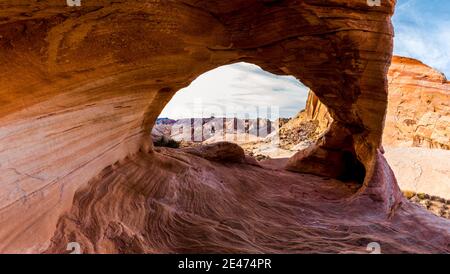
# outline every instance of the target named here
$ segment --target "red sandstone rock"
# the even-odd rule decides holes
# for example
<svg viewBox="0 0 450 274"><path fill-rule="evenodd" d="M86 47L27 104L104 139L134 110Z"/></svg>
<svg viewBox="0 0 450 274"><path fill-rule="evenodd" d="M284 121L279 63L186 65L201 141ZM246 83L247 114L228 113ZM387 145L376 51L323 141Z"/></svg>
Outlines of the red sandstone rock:
<svg viewBox="0 0 450 274"><path fill-rule="evenodd" d="M330 115L327 107L323 104L321 102L317 96L310 89L308 96L305 107L305 109L300 115L300 116L304 115L304 117L298 117L307 120L315 120L319 121L318 131L325 132L323 131L327 130L332 122L332 119Z"/></svg>
<svg viewBox="0 0 450 274"><path fill-rule="evenodd" d="M449 160L447 151L431 150L425 148L435 148L447 149L450 141L450 125L446 124L450 117L450 109L448 103L450 99L450 85L443 74L425 65L419 61L409 58L394 56L388 75L390 80L389 85L389 96L386 122L383 137L383 143L387 148L386 156L395 171L402 189L417 192L422 192L447 198L450 194L450 179ZM308 157L312 147L293 156L288 163L287 169L297 171L313 173L319 173L326 176L337 176L338 169L330 170L323 166L313 164ZM326 114L327 110L314 94L310 92L305 111L308 115L304 115L290 122L295 125L305 120L319 120L323 125L328 125L330 121ZM320 158L316 156L311 159L321 163L325 158L334 159L337 163L333 167L339 167L340 158L332 158L333 153L327 153L325 150ZM416 149L407 147L426 147L423 149ZM394 148L392 147L407 146L403 148Z"/></svg>
<svg viewBox="0 0 450 274"><path fill-rule="evenodd" d="M398 196L395 179L377 151L380 145L387 100L386 70L391 60L393 30L390 22L395 0L383 1L381 7L369 7L365 1L350 0L269 2L253 0L205 1L184 0L164 1L118 0L113 5L99 0L86 1L80 8L67 8L65 1L53 0L46 1L30 0L28 5L22 5L15 0L2 0L0 6L0 78L0 252L40 252L48 249L52 236L54 241L49 251L62 251L66 240L74 235L88 252L192 252L187 246L205 243L197 252L256 252L280 252L280 243L286 251L344 251L360 241L359 235L369 226L375 238L393 243L392 231L406 232L407 240L386 247L391 252L448 252L448 223L443 223L406 203ZM280 174L246 165L228 169L197 157L200 163L192 162L193 156L169 154L163 157L142 155L153 148L149 135L156 118L175 92L203 73L216 67L239 61L254 63L273 73L293 75L310 87L327 107L334 121L328 134L308 156L321 158L320 165L331 167L335 162L321 156L332 153L345 160L341 162L343 173L365 184L357 196L358 206L336 207L335 201L353 195L340 183L326 184L322 190L332 202L316 197L313 190L320 187L318 181L305 176L310 191L298 191L297 185L276 183L304 176L285 172ZM421 237L408 237L413 225L406 220L410 217L427 221L415 234ZM70 210L80 221L73 223L63 216L56 231L55 227L61 214ZM254 238L277 236L277 243L264 244ZM188 230L193 235L207 235L207 238L183 238ZM346 173L355 166L364 166L365 172ZM335 245L345 237L350 243L345 248ZM306 215L310 216L308 225L297 223ZM249 229L255 224L262 224L261 231ZM172 232L172 237L163 237L163 230ZM374 220L387 225L383 227L373 226ZM246 215L250 218L248 223L238 221ZM361 214L354 219L352 208ZM324 220L326 226L317 225L317 220ZM219 241L230 236L234 235L231 241ZM179 177L180 171L185 172L187 178ZM176 195L188 195L179 201ZM302 202L309 195L315 199ZM316 236L304 243L312 233ZM206 170L208 166L219 175ZM292 247L286 250L287 241Z"/></svg>
<svg viewBox="0 0 450 274"><path fill-rule="evenodd" d="M404 57L394 56L388 73L389 85L389 93L385 127L383 134L383 145L388 146L405 146L450 149L450 105L450 84L442 73L416 60ZM290 123L297 124L303 120L316 120L320 122L320 130L324 131L329 127L330 121L329 113L326 107L312 91L310 91L304 112L301 112L299 117Z"/></svg>
<svg viewBox="0 0 450 274"><path fill-rule="evenodd" d="M388 146L408 146L434 148L450 149L450 84L443 74L417 60L401 57L394 57L388 74L389 84L389 96L385 130L383 136L383 143Z"/></svg>
<svg viewBox="0 0 450 274"><path fill-rule="evenodd" d="M379 182L395 179L381 156L378 156L382 164L377 166L371 189L358 190L360 185L315 176L261 168L239 164L223 164L212 162L172 149L161 149L159 153L138 153L119 165L105 169L85 187L77 191L72 209L61 217L47 253L65 253L68 242L79 242L83 253L366 253L368 242L380 242L382 253L448 253L450 240L450 221L436 216L400 197L402 203L392 209L386 218L378 197L387 190L394 196L397 191L382 188L389 184ZM396 187L395 182L389 185Z"/></svg>
<svg viewBox="0 0 450 274"><path fill-rule="evenodd" d="M234 143L226 142L220 142L211 144L194 147L188 148L183 149L183 151L212 161L224 162L228 162L243 163L245 160L245 154L243 149L238 145Z"/></svg>

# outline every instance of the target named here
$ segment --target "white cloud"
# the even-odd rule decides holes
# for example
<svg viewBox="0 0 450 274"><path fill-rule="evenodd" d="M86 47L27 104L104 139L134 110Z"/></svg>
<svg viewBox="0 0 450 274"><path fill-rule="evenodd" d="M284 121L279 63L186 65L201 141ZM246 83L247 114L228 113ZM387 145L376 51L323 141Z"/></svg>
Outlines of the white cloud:
<svg viewBox="0 0 450 274"><path fill-rule="evenodd" d="M450 72L450 29L440 27L434 30L424 31L411 26L398 26L395 42L395 54L406 56L418 59L426 64L431 66L443 72ZM450 21L448 25L450 25Z"/></svg>
<svg viewBox="0 0 450 274"><path fill-rule="evenodd" d="M192 82L190 86L179 91L175 95L160 115L160 117L168 117L176 119L202 116L206 117L213 114L217 117L226 115L229 116L236 112L238 117L245 117L246 113L251 118L256 118L256 107L260 107L260 117L264 117L267 107L271 107L272 117L277 116L275 112L279 109L279 117L292 117L304 108L308 89L292 76L278 76L264 71L258 66L246 63L239 63L220 67L205 73ZM199 114L199 108L204 113Z"/></svg>
<svg viewBox="0 0 450 274"><path fill-rule="evenodd" d="M424 2L413 0L401 1L397 7L394 19L395 35L394 54L404 56L415 58L432 67L433 67L449 76L450 72L450 29L447 27L450 26L450 21L448 16L441 16L447 13L442 10L442 1L439 6L436 2L431 2L427 6Z"/></svg>

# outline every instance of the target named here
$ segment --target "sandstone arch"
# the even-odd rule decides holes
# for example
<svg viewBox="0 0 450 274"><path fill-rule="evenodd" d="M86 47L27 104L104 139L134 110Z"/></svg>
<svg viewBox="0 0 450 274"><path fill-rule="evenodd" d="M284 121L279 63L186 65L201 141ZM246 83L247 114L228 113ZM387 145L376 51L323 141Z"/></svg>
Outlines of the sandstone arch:
<svg viewBox="0 0 450 274"><path fill-rule="evenodd" d="M141 149L152 150L148 134L157 116L174 93L202 73L221 65L244 61L256 64L273 73L293 75L311 88L329 109L335 121L329 133L316 148L296 161L291 169L301 171L311 158L326 167L331 153L337 161L342 161L344 153L365 166L364 188L356 199L370 197L386 213L393 212L400 200L395 180L379 151L387 98L386 71L391 58L393 32L390 22L395 0L383 1L381 7L369 7L366 0L298 1L259 1L255 0L211 1L180 0L176 1L114 1L100 0L83 2L81 7L68 8L63 0L27 1L5 0L0 5L0 64L3 68L0 77L0 185L0 250L6 252L37 252L46 247L60 213L70 206L75 190L108 166ZM323 167L318 174L334 176Z"/></svg>

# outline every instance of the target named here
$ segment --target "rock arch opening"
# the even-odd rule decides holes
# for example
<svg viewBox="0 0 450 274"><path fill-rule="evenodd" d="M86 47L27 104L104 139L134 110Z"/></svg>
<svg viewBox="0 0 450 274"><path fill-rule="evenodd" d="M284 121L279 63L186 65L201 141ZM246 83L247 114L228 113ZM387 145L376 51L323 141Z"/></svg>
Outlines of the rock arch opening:
<svg viewBox="0 0 450 274"><path fill-rule="evenodd" d="M181 147L188 147L221 142L230 142L239 144L247 154L260 160L284 158L287 170L323 175L345 181L363 182L365 177L365 166L358 160L353 145L353 140L347 137L340 141L341 152L326 152L326 160L314 156L306 163L299 160L318 147L328 135L333 120L327 108L319 99L314 92L292 76L279 76L266 71L255 65L243 62L218 67L199 76L189 86L178 91L166 105L156 120L151 132L154 146Z"/></svg>
<svg viewBox="0 0 450 274"><path fill-rule="evenodd" d="M263 143L270 144L273 151L265 151L274 157L287 156L295 150L286 151L283 155L274 149L281 149L280 145L301 145L298 143L310 141L306 133L315 133L315 129L298 127L291 130L308 130L299 140L286 140L294 136L283 135L283 140L280 140L280 128L288 121L296 117L300 110L304 110L309 89L292 76L278 76L265 71L256 65L241 62L230 65L223 66L202 74L187 87L177 92L159 116L152 130L152 136L158 145L163 139L168 140L172 139L185 145L191 142L196 143L210 143L222 141L235 142L240 144Z"/></svg>

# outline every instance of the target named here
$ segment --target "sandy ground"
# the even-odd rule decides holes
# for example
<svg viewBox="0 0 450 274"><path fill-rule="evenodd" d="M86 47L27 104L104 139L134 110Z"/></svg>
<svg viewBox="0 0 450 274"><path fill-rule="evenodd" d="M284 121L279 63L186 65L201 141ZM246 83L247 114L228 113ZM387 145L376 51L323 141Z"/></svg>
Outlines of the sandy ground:
<svg viewBox="0 0 450 274"><path fill-rule="evenodd" d="M435 195L446 199L450 199L450 151L446 150L421 148L411 148L403 147L399 148L389 147L385 147L385 156L395 174L401 189L421 193L426 193L430 195Z"/></svg>

